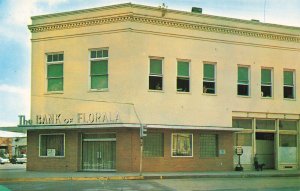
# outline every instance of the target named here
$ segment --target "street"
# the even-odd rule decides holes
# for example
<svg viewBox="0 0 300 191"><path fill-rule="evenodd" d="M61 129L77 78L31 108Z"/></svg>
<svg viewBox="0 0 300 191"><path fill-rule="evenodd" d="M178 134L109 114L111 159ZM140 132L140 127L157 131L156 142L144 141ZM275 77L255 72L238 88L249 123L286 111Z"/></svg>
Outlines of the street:
<svg viewBox="0 0 300 191"><path fill-rule="evenodd" d="M108 191L112 190L119 191L124 191L128 190L135 191L146 191L150 190L161 191L172 191L170 190L189 191L214 190L222 191L229 190L250 190L271 191L275 190L286 191L300 191L300 181L299 177L258 177L252 178L206 178L184 179L175 179L153 180L126 180L122 181L116 180L106 181L108 180L100 181L58 181L36 182L24 182L4 183L0 183L0 191L8 189L12 191L51 191L55 190L62 191Z"/></svg>

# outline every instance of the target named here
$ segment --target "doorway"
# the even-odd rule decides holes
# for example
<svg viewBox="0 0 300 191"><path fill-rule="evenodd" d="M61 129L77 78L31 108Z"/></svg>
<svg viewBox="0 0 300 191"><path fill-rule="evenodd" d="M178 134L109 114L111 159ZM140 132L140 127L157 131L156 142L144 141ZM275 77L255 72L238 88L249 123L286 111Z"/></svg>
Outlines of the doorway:
<svg viewBox="0 0 300 191"><path fill-rule="evenodd" d="M267 133L257 132L256 135L256 155L258 159L259 163L264 163L265 165L265 167L263 168L269 169L273 169L275 168L275 164L274 145L274 133Z"/></svg>
<svg viewBox="0 0 300 191"><path fill-rule="evenodd" d="M116 141L115 134L85 134L84 136L83 134L82 149L82 169L85 171L115 171L116 169Z"/></svg>

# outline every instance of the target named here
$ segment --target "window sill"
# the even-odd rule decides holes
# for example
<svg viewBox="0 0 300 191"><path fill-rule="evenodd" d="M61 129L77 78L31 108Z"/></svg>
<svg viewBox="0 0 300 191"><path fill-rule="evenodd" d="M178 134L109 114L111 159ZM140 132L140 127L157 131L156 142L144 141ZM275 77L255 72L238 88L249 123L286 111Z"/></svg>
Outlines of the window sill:
<svg viewBox="0 0 300 191"><path fill-rule="evenodd" d="M268 100L273 100L273 97L261 97L261 99L268 99L266 100L270 99Z"/></svg>
<svg viewBox="0 0 300 191"><path fill-rule="evenodd" d="M296 101L296 99L294 98L284 98L284 100L289 101Z"/></svg>
<svg viewBox="0 0 300 191"><path fill-rule="evenodd" d="M52 91L50 92L46 92L45 95L59 94L64 94L64 92L62 91Z"/></svg>
<svg viewBox="0 0 300 191"><path fill-rule="evenodd" d="M109 89L92 89L88 90L89 93L98 92L109 92Z"/></svg>
<svg viewBox="0 0 300 191"><path fill-rule="evenodd" d="M180 94L191 94L191 92L182 92L178 91L175 93Z"/></svg>
<svg viewBox="0 0 300 191"><path fill-rule="evenodd" d="M155 90L149 89L148 92L155 92L160 93L164 93L164 90Z"/></svg>
<svg viewBox="0 0 300 191"><path fill-rule="evenodd" d="M241 95L237 95L237 97L242 98L251 98L251 96Z"/></svg>
<svg viewBox="0 0 300 191"><path fill-rule="evenodd" d="M217 96L217 94L204 93L202 93L202 95L209 96Z"/></svg>

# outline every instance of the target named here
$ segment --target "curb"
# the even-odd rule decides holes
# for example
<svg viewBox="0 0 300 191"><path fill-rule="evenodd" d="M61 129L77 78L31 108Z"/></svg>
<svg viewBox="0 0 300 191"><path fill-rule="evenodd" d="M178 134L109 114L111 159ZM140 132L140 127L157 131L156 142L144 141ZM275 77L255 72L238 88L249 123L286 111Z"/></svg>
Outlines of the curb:
<svg viewBox="0 0 300 191"><path fill-rule="evenodd" d="M210 174L188 175L156 175L134 176L112 176L90 177L56 177L34 178L0 178L0 182L37 182L58 181L96 181L123 180L144 180L175 179L182 179L203 178L245 178L266 177L300 177L300 173L287 174L281 173L279 174Z"/></svg>

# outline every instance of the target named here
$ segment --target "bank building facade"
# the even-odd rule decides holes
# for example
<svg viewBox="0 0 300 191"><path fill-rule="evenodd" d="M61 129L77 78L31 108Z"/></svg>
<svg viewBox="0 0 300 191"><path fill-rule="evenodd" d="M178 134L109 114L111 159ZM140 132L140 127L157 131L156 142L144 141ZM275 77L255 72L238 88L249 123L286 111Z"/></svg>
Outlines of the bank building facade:
<svg viewBox="0 0 300 191"><path fill-rule="evenodd" d="M245 170L253 170L254 155L268 169L286 170L299 168L299 147L300 91L297 87L300 82L300 28L229 18L201 14L201 9L194 8L192 12L173 10L162 7L151 7L129 3L32 17L32 24L28 27L32 34L31 111L31 122L19 126L27 129L28 143L27 155L28 159L27 170L36 171L105 171L128 172L230 171L235 169L238 159L234 150L238 147L242 147L241 164Z"/></svg>

